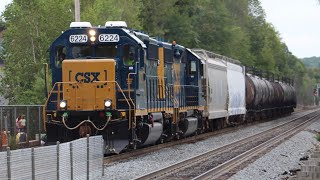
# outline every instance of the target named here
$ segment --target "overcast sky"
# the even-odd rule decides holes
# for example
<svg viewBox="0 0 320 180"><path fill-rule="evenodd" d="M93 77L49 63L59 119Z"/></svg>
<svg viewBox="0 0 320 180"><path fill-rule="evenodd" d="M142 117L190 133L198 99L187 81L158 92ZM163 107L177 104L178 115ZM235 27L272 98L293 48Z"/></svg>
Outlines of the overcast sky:
<svg viewBox="0 0 320 180"><path fill-rule="evenodd" d="M320 5L318 0L260 0L265 11L267 16L267 21L272 23L278 32L279 32L282 39L287 45L290 51L299 58L315 56L320 56ZM5 9L5 5L13 0L0 0L0 13Z"/></svg>
<svg viewBox="0 0 320 180"><path fill-rule="evenodd" d="M0 0L0 14L4 11L5 7L8 3L12 2L12 0Z"/></svg>
<svg viewBox="0 0 320 180"><path fill-rule="evenodd" d="M267 17L267 21L272 23L278 32L279 32L282 39L287 45L290 51L299 58L315 56L320 56L320 5L318 0L261 0L262 6L266 13Z"/></svg>

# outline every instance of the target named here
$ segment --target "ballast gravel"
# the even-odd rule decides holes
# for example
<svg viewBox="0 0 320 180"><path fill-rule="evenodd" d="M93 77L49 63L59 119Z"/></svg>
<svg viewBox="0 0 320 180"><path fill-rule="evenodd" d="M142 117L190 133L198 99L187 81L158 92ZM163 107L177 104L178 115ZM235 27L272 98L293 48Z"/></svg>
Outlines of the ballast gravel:
<svg viewBox="0 0 320 180"><path fill-rule="evenodd" d="M190 144L178 145L173 147L165 148L155 152L131 158L130 160L117 163L110 164L105 167L105 176L100 179L133 179L139 177L143 175L162 168L171 165L189 158L203 153L209 150L211 150L241 139L258 133L288 121L294 118L299 117L314 111L315 110L303 111L305 112L296 113L290 116L244 128L235 131L231 133L219 135L212 137L202 141ZM301 140L305 143L310 142L314 135L311 135L311 133L303 132L302 136L308 136ZM303 150L299 151L296 149L295 151L302 153L306 151L312 147L309 143L310 146L303 145ZM270 167L274 166L271 164L278 160L274 158L270 159ZM246 174L238 175L243 179L247 179L251 176L246 176ZM257 176L252 175L253 179L261 179L258 172ZM266 167L266 164L262 162L260 167ZM298 166L298 163L295 161L294 165ZM279 169L278 172L284 171L283 169ZM289 153L290 147L287 154L292 154L291 152ZM299 155L298 161L299 159L302 155ZM283 163L288 164L287 161ZM292 140L293 144L296 143ZM302 142L297 142L298 144ZM256 170L259 172L261 170ZM319 127L320 129L320 122Z"/></svg>
<svg viewBox="0 0 320 180"><path fill-rule="evenodd" d="M240 171L229 179L232 180L240 180L257 179L261 180L278 179L287 179L290 175L290 170L300 169L300 158L310 155L311 151L315 146L318 142L315 138L315 133L320 131L320 119L314 123L305 130L299 133L283 143L278 146L265 155L258 159L247 167Z"/></svg>

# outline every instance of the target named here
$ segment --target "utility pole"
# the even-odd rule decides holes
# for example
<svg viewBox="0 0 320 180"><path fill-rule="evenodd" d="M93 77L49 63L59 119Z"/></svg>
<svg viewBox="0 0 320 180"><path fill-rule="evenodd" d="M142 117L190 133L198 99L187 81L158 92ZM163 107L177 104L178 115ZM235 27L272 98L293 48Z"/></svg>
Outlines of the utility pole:
<svg viewBox="0 0 320 180"><path fill-rule="evenodd" d="M75 0L75 20L76 22L80 22L80 0Z"/></svg>

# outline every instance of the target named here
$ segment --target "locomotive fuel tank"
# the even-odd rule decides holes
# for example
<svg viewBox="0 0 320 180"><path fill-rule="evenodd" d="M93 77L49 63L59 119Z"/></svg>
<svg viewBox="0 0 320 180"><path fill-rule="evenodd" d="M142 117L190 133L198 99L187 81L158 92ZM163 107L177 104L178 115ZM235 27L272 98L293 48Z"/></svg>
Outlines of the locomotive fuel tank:
<svg viewBox="0 0 320 180"><path fill-rule="evenodd" d="M143 123L143 126L141 130L140 131L142 135L142 146L153 144L160 138L163 132L163 118L162 113L151 113L149 116L149 120L153 123Z"/></svg>
<svg viewBox="0 0 320 180"><path fill-rule="evenodd" d="M184 136L188 136L192 134L197 130L198 124L198 119L194 117L188 117L186 118L182 121L181 122L180 126Z"/></svg>
<svg viewBox="0 0 320 180"><path fill-rule="evenodd" d="M143 132L142 139L142 146L153 144L160 138L163 131L163 127L162 123L156 122L152 123L154 124L150 124L144 123L142 128L141 131Z"/></svg>

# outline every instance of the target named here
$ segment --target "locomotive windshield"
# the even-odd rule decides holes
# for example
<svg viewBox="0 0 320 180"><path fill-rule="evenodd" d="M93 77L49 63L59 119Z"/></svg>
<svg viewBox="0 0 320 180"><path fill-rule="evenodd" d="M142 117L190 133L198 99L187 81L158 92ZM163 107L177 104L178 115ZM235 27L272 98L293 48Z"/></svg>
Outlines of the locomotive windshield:
<svg viewBox="0 0 320 180"><path fill-rule="evenodd" d="M73 46L71 49L72 59L85 59L94 57L95 58L104 58L113 59L116 57L117 53L117 46L113 44L102 44L104 45L90 46Z"/></svg>
<svg viewBox="0 0 320 180"><path fill-rule="evenodd" d="M92 50L90 46L73 46L72 49L72 58L75 59L86 59L87 57L91 57L92 55Z"/></svg>

